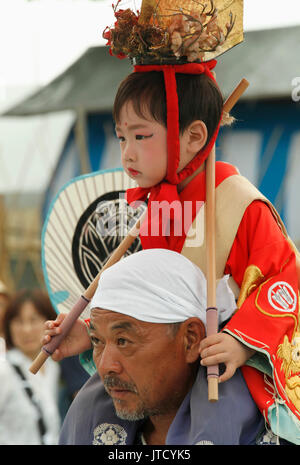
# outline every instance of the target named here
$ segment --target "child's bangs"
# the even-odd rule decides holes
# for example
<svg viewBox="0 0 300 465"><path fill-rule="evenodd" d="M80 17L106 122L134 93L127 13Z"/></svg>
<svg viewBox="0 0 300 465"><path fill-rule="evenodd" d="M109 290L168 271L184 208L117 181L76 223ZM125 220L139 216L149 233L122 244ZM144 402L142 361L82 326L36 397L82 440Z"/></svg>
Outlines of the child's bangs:
<svg viewBox="0 0 300 465"><path fill-rule="evenodd" d="M135 94L131 100L135 113L142 118L148 120L154 120L164 125L165 125L164 110L165 105L161 95L157 93L156 89L152 87L152 88L145 89L139 94L135 93Z"/></svg>
<svg viewBox="0 0 300 465"><path fill-rule="evenodd" d="M154 120L166 126L166 112L165 93L163 76L158 76L162 73L134 73L128 77L124 84L120 86L115 99L113 111L113 118L116 123L119 121L122 108L126 103L131 102L135 113L140 117L147 120Z"/></svg>

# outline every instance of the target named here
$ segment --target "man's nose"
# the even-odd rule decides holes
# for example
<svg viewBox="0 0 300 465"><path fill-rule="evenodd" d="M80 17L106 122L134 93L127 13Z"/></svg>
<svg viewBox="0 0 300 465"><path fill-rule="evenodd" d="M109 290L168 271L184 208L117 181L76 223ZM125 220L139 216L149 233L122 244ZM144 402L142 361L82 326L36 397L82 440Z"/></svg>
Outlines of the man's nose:
<svg viewBox="0 0 300 465"><path fill-rule="evenodd" d="M116 350L114 350L111 346L107 345L106 345L100 356L98 360L96 360L96 364L98 371L101 376L103 376L114 373L121 374L122 370L122 366L118 356L117 355Z"/></svg>

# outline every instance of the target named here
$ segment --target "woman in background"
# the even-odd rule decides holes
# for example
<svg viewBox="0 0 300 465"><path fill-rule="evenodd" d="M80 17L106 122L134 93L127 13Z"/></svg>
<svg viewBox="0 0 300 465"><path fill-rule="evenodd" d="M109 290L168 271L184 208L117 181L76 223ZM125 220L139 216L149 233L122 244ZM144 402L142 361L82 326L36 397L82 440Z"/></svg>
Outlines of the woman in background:
<svg viewBox="0 0 300 465"><path fill-rule="evenodd" d="M49 358L40 371L35 375L29 372L29 368L35 358L41 350L41 341L43 334L45 320L56 319L56 314L47 295L39 290L23 290L13 296L7 308L3 322L4 336L7 350L5 360L0 363L0 444L19 445L57 444L60 425L60 417L58 409L58 397L60 374L60 366Z"/></svg>
<svg viewBox="0 0 300 465"><path fill-rule="evenodd" d="M5 341L3 331L3 322L6 310L7 307L10 299L10 295L8 290L4 283L0 280L0 360L2 360L5 356L6 349L5 345Z"/></svg>

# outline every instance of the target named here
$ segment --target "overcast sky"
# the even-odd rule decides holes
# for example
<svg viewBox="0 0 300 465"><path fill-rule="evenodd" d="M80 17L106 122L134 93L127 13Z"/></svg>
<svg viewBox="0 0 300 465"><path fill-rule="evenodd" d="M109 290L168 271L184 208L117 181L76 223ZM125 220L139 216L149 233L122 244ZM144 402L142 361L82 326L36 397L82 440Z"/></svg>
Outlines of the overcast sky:
<svg viewBox="0 0 300 465"><path fill-rule="evenodd" d="M113 24L112 0L93 1L85 0L37 0L29 2L22 0L0 0L0 87L7 86L22 86L40 84L44 84L61 72L84 52L87 47L93 45L100 45L105 43L101 36L103 29L108 25ZM300 24L300 0L244 0L244 31ZM126 4L132 5L134 3L127 0ZM134 0L138 7L139 1Z"/></svg>
<svg viewBox="0 0 300 465"><path fill-rule="evenodd" d="M62 72L90 46L105 44L101 34L105 27L114 23L111 3L116 0L91 1L87 0L36 0L29 2L22 0L0 0L0 111L20 101L39 86L46 84ZM0 191L17 190L21 192L25 190L45 189L50 174L54 167L73 117L69 114L55 115L50 114L42 117L22 118L0 118ZM300 0L244 0L244 31L294 25L300 25ZM299 55L299 44L295 44L295 56ZM138 8L140 1L134 0ZM129 0L127 5L134 4Z"/></svg>

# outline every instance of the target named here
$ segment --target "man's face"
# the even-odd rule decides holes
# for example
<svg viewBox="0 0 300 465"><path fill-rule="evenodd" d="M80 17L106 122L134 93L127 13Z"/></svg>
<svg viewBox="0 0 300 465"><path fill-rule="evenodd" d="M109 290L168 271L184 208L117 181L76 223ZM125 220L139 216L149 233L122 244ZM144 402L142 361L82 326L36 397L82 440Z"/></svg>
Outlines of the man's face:
<svg viewBox="0 0 300 465"><path fill-rule="evenodd" d="M93 309L91 313L90 335L94 349L93 355L95 364L107 391L113 400L117 415L123 419L136 420L163 414L175 414L182 401L192 384L190 368L186 361L184 346L181 335L179 330L176 336L172 335L166 325L142 322L131 317L114 312L100 309Z"/></svg>

